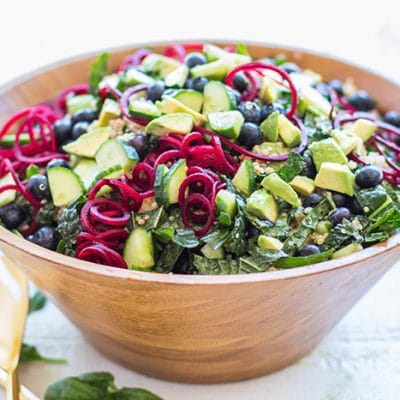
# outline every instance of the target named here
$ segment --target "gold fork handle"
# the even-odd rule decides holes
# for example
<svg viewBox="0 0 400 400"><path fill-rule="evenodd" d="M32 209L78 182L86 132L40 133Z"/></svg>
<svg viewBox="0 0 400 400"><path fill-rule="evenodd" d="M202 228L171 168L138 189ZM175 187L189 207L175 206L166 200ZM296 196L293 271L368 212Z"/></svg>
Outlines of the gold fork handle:
<svg viewBox="0 0 400 400"><path fill-rule="evenodd" d="M7 379L6 396L6 400L19 400L20 398L19 393L20 395L20 389L18 376L18 372L17 370L13 370L8 373Z"/></svg>
<svg viewBox="0 0 400 400"><path fill-rule="evenodd" d="M40 400L39 398L29 391L26 387L22 386L20 386L20 390L19 399L18 397L15 399L22 400ZM9 381L8 376L8 375L4 370L0 368L0 386L7 388L7 382Z"/></svg>

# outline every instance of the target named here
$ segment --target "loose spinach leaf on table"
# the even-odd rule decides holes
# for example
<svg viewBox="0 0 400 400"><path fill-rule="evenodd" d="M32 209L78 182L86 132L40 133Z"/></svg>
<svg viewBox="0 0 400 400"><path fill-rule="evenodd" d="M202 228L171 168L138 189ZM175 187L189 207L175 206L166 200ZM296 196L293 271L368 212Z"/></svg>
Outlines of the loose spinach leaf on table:
<svg viewBox="0 0 400 400"><path fill-rule="evenodd" d="M29 301L29 305L28 314L30 314L36 311L38 311L44 308L47 302L47 300L40 291L35 291L34 295L30 297Z"/></svg>
<svg viewBox="0 0 400 400"><path fill-rule="evenodd" d="M107 75L108 69L108 65L109 53L103 53L95 59L91 66L90 71L89 82L90 92L94 94L98 94L98 86L102 79Z"/></svg>
<svg viewBox="0 0 400 400"><path fill-rule="evenodd" d="M31 345L24 343L23 342L21 349L19 362L21 363L34 362L43 362L57 364L64 364L68 361L65 359L59 359L46 357L41 354L40 353L36 346Z"/></svg>
<svg viewBox="0 0 400 400"><path fill-rule="evenodd" d="M277 172L280 177L286 182L290 182L303 171L306 165L304 158L300 154L295 152L291 152L287 160L281 168Z"/></svg>

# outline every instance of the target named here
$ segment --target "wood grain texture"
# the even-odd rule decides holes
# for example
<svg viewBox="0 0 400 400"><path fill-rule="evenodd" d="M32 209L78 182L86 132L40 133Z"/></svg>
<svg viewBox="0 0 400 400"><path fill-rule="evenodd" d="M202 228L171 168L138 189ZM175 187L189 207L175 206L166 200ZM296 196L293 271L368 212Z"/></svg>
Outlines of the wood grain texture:
<svg viewBox="0 0 400 400"><path fill-rule="evenodd" d="M344 259L334 260L313 266L284 271L236 276L173 276L108 268L66 257L46 250L21 239L1 228L0 243L2 250L18 264L28 275L81 330L98 349L119 362L144 373L166 379L193 382L216 382L242 380L261 375L281 368L292 363L310 351L343 316L394 263L399 257L400 238L396 236L384 244L362 251ZM91 56L57 65L12 84L0 91L0 116L4 119L9 113L22 106L50 100L63 87L86 80ZM371 73L333 59L328 59L314 54L285 49L284 53L297 60L300 64L322 72L325 78L352 76L358 85L367 89L378 99L383 108L400 107L400 89L392 83ZM282 53L282 49L255 45L250 47L252 55L258 57ZM113 51L112 65L116 66L124 56L133 50Z"/></svg>

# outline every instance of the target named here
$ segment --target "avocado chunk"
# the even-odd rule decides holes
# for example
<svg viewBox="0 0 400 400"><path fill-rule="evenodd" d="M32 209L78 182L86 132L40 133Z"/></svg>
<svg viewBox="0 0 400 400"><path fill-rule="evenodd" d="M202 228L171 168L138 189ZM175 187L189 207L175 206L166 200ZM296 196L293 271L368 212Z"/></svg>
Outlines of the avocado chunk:
<svg viewBox="0 0 400 400"><path fill-rule="evenodd" d="M237 211L237 203L235 195L227 190L221 190L217 193L215 203L216 203L216 207L219 213L219 222L224 225L228 226L231 225L233 219Z"/></svg>
<svg viewBox="0 0 400 400"><path fill-rule="evenodd" d="M280 114L278 115L279 129L279 134L283 141L288 147L292 148L298 146L301 142L302 137L300 129L296 126L287 118L284 115Z"/></svg>
<svg viewBox="0 0 400 400"><path fill-rule="evenodd" d="M172 132L180 134L186 134L192 131L194 123L193 119L191 115L186 113L175 113L171 114L163 115L159 117L154 119L146 126L145 131L146 134L152 134L156 136L160 137Z"/></svg>
<svg viewBox="0 0 400 400"><path fill-rule="evenodd" d="M264 250L269 250L278 251L282 249L283 247L283 243L279 240L273 237L271 237L264 235L259 235L257 243L260 248Z"/></svg>
<svg viewBox="0 0 400 400"><path fill-rule="evenodd" d="M303 195L307 196L314 192L315 188L315 183L313 179L303 176L296 176L289 184L295 191Z"/></svg>
<svg viewBox="0 0 400 400"><path fill-rule="evenodd" d="M204 97L203 93L201 93L197 91L189 89L179 89L181 90L176 90L171 96L193 110L200 113L203 105Z"/></svg>
<svg viewBox="0 0 400 400"><path fill-rule="evenodd" d="M348 166L330 162L325 162L321 164L320 169L315 179L315 185L318 187L346 194L350 196L354 196L354 187L353 187L355 178Z"/></svg>
<svg viewBox="0 0 400 400"><path fill-rule="evenodd" d="M315 229L315 231L319 234L325 234L329 233L330 229L332 228L332 224L331 222L326 220L327 221L319 221Z"/></svg>
<svg viewBox="0 0 400 400"><path fill-rule="evenodd" d="M277 99L278 96L280 91L280 87L278 83L268 76L263 76L265 77L262 77L261 85L259 93L260 100L264 102L264 103L269 104L273 102Z"/></svg>
<svg viewBox="0 0 400 400"><path fill-rule="evenodd" d="M150 101L140 100L131 100L129 104L129 112L136 117L151 120L160 116L161 116L161 112L155 104Z"/></svg>
<svg viewBox="0 0 400 400"><path fill-rule="evenodd" d="M332 259L335 259L341 257L347 256L359 251L363 250L363 248L361 244L356 243L352 243L338 250L332 254Z"/></svg>
<svg viewBox="0 0 400 400"><path fill-rule="evenodd" d="M162 96L162 100L156 103L157 106L160 111L165 114L180 113L185 113L191 115L196 125L202 125L206 122L206 118L201 114L195 111L171 96L167 95Z"/></svg>
<svg viewBox="0 0 400 400"><path fill-rule="evenodd" d="M181 65L172 71L167 74L164 78L165 84L167 87L182 88L184 85L189 73L189 69L188 68L185 64L181 64Z"/></svg>
<svg viewBox="0 0 400 400"><path fill-rule="evenodd" d="M10 203L14 201L16 197L16 190L10 189L11 190L6 190L1 193L0 194L0 206L3 206ZM14 185L15 183L11 173L9 173L0 178L0 187L3 187L7 185Z"/></svg>
<svg viewBox="0 0 400 400"><path fill-rule="evenodd" d="M121 113L121 110L119 104L115 101L111 99L107 98L104 102L104 103L101 110L98 122L98 126L100 127L104 127L108 125L110 121L114 119L119 117Z"/></svg>
<svg viewBox="0 0 400 400"><path fill-rule="evenodd" d="M135 68L129 68L125 73L124 78L123 76L123 81L126 85L130 86L138 84L145 84L150 85L154 83L154 79L147 75L139 71Z"/></svg>
<svg viewBox="0 0 400 400"><path fill-rule="evenodd" d="M363 142L361 138L350 131L344 130L338 130L334 129L336 130L332 130L331 134L343 151L346 156L353 151L355 151L359 154L363 151L364 145L363 147Z"/></svg>
<svg viewBox="0 0 400 400"><path fill-rule="evenodd" d="M237 190L247 196L248 196L254 191L255 183L255 176L254 169L252 161L248 159L244 159L241 164L234 177L231 181Z"/></svg>
<svg viewBox="0 0 400 400"><path fill-rule="evenodd" d="M290 185L282 179L276 173L272 173L263 179L262 183L261 183L263 187L277 197L278 197L285 201L294 207L300 207L300 201L298 195Z"/></svg>
<svg viewBox="0 0 400 400"><path fill-rule="evenodd" d="M96 97L90 94L84 94L82 95L78 95L71 97L67 98L66 105L68 113L74 115L79 111L85 109L97 110L97 101Z"/></svg>
<svg viewBox="0 0 400 400"><path fill-rule="evenodd" d="M182 66L180 62L168 57L155 53L151 53L144 58L141 64L145 72L149 73L163 77L167 76L168 74L180 66Z"/></svg>
<svg viewBox="0 0 400 400"><path fill-rule="evenodd" d="M328 100L324 97L314 88L308 85L304 84L298 88L298 91L300 100L298 108L301 113L308 111L315 115L329 117L332 107Z"/></svg>
<svg viewBox="0 0 400 400"><path fill-rule="evenodd" d="M308 147L317 170L317 172L320 168L322 163L326 162L340 164L347 164L348 161L346 156L341 148L335 140L330 138L319 141L314 142Z"/></svg>
<svg viewBox="0 0 400 400"><path fill-rule="evenodd" d="M244 122L244 118L242 114L238 111L224 111L222 112L208 113L208 120L211 130L212 130L230 139L234 140L238 138L242 127Z"/></svg>
<svg viewBox="0 0 400 400"><path fill-rule="evenodd" d="M221 59L225 60L228 63L233 67L241 64L251 62L251 57L247 55L243 54L233 53L227 51L217 46L210 44L204 44L203 50L206 57L209 62Z"/></svg>
<svg viewBox="0 0 400 400"><path fill-rule="evenodd" d="M217 81L223 80L226 75L229 71L231 67L229 63L224 60L220 59L206 64L194 66L190 71L193 77L198 77L202 76L210 80L219 80Z"/></svg>
<svg viewBox="0 0 400 400"><path fill-rule="evenodd" d="M277 142L279 133L279 111L275 111L269 115L260 125L260 128L263 133L264 138L272 142Z"/></svg>
<svg viewBox="0 0 400 400"><path fill-rule="evenodd" d="M359 119L352 125L351 130L354 134L361 138L364 143L368 141L372 136L376 130L377 129L377 125L371 121L366 119Z"/></svg>
<svg viewBox="0 0 400 400"><path fill-rule="evenodd" d="M264 142L259 145L254 147L253 151L260 154L264 153L269 154L277 154L275 155L281 154L285 154L289 152L289 149L281 142Z"/></svg>
<svg viewBox="0 0 400 400"><path fill-rule="evenodd" d="M247 205L246 205L248 212L249 212L259 218L263 219L267 219L272 222L275 223L278 217L279 209L276 201L272 195L262 188L258 190L253 192L247 200Z"/></svg>
<svg viewBox="0 0 400 400"><path fill-rule="evenodd" d="M224 251L222 247L220 247L217 249L213 249L209 244L205 244L201 249L201 251L206 258L211 259L219 259L224 257Z"/></svg>

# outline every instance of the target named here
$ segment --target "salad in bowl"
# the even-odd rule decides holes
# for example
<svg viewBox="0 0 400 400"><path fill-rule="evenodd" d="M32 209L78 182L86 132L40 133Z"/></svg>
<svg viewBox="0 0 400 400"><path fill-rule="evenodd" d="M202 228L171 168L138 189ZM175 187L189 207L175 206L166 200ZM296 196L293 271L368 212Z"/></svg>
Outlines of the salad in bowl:
<svg viewBox="0 0 400 400"><path fill-rule="evenodd" d="M355 87L350 80L325 82L318 71L303 69L283 56L253 60L244 45L224 48L202 43L169 46L162 55L144 47L127 57L116 71L108 71L106 52L92 63L89 82L67 87L53 102L22 109L11 117L0 130L0 220L5 227L38 245L83 260L118 268L181 274L231 274L259 272L304 266L348 255L388 239L400 228L399 192L400 176L400 113L396 111L381 112L375 100L366 92Z"/></svg>

